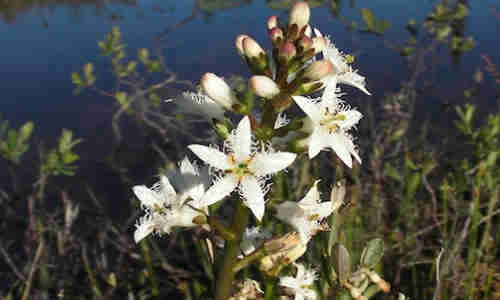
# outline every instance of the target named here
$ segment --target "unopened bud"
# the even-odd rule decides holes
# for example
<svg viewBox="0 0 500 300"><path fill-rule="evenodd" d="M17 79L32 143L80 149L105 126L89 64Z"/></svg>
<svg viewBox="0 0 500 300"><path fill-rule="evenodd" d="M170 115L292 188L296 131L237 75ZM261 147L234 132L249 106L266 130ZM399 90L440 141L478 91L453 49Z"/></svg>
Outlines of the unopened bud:
<svg viewBox="0 0 500 300"><path fill-rule="evenodd" d="M322 51L326 48L326 42L325 38L321 37L316 37L312 39L313 45L312 43L312 48L314 48L316 54Z"/></svg>
<svg viewBox="0 0 500 300"><path fill-rule="evenodd" d="M280 47L279 52L279 57L283 59L287 62L291 60L296 55L297 51L293 43L289 42L286 42Z"/></svg>
<svg viewBox="0 0 500 300"><path fill-rule="evenodd" d="M307 67L303 76L308 79L311 80L319 80L329 74L333 72L334 72L334 67L332 63L328 60L322 59L324 60L319 60L314 62L309 66Z"/></svg>
<svg viewBox="0 0 500 300"><path fill-rule="evenodd" d="M310 49L313 45L313 40L310 38L306 36L303 36L298 42L298 46L301 47L302 47L302 51L306 51Z"/></svg>
<svg viewBox="0 0 500 300"><path fill-rule="evenodd" d="M267 25L268 30L271 30L277 27L278 27L279 21L278 17L276 16L271 16L268 18Z"/></svg>
<svg viewBox="0 0 500 300"><path fill-rule="evenodd" d="M231 110L232 106L238 102L238 101L232 90L229 86L224 80L212 73L205 73L201 79L201 83L202 91L207 95L215 102L227 109Z"/></svg>
<svg viewBox="0 0 500 300"><path fill-rule="evenodd" d="M278 41L278 39L284 40L282 39L284 38L283 31L278 27L276 27L272 29L269 34L270 38L273 42L274 43Z"/></svg>
<svg viewBox="0 0 500 300"><path fill-rule="evenodd" d="M289 23L291 25L295 23L298 27L299 32L302 28L308 24L310 16L310 10L309 6L306 2L300 1L295 4L291 10L290 14Z"/></svg>
<svg viewBox="0 0 500 300"><path fill-rule="evenodd" d="M280 90L278 85L270 78L266 76L261 75L257 75L252 77L249 81L249 83L250 87L255 94L261 97L268 99L270 99L280 93Z"/></svg>
<svg viewBox="0 0 500 300"><path fill-rule="evenodd" d="M255 40L250 37L247 37L243 39L243 47L245 55L250 58L258 57L262 54L266 54L262 48Z"/></svg>
<svg viewBox="0 0 500 300"><path fill-rule="evenodd" d="M235 40L235 45L238 52L240 56L244 56L245 54L245 52L243 46L243 41L244 39L249 37L250 36L246 35L241 34L243 35L238 35Z"/></svg>

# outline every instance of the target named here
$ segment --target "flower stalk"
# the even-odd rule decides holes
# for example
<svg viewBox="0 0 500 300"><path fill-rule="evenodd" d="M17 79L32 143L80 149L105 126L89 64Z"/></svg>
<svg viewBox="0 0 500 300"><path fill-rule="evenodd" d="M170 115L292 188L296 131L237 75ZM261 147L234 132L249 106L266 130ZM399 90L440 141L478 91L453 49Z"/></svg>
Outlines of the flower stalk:
<svg viewBox="0 0 500 300"><path fill-rule="evenodd" d="M233 270L233 266L240 251L240 244L242 240L243 234L249 222L249 209L240 201L238 201L232 222L232 228L236 238L227 242L223 256L219 266L216 283L215 294L215 300L226 300L231 296L233 280L236 273Z"/></svg>

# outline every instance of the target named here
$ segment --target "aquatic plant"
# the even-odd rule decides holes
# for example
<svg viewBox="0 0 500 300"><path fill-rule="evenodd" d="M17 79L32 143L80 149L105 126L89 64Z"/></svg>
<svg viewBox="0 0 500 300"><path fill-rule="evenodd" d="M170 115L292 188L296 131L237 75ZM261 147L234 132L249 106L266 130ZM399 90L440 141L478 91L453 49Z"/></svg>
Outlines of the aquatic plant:
<svg viewBox="0 0 500 300"><path fill-rule="evenodd" d="M283 299L317 299L315 277L328 275L329 294L338 289L345 289L353 299L368 299L378 291L388 292L391 288L374 270L384 251L382 240L375 240L365 248L360 269L352 273L349 251L340 242L330 243L330 250L322 249L325 273L318 273L311 268L295 262L308 251L308 245L315 243L313 237L323 231L328 231L336 216L329 217L341 207L343 200L343 186L333 187L330 201L322 202L317 179L305 197L299 201L279 194L269 182L276 181L279 175L293 164L297 156L308 151L311 160L330 147L347 167L353 167L352 155L361 164L351 131L363 116L360 112L351 108L343 98L339 84L345 83L356 87L368 94L364 79L351 65L352 61L335 47L329 38L310 25L310 8L306 2L297 2L290 11L288 23L281 23L277 16L268 17L267 27L273 47L267 52L253 39L247 35L239 35L235 41L236 50L254 74L248 81L248 90L239 93L217 75L209 72L202 76L200 90L186 92L171 101L182 107L185 102L190 112L193 104L217 106L224 114L210 114L213 131L223 143L219 148L193 144L187 147L210 168L211 185L205 190L201 182L190 179L180 180L177 188L171 185L168 177L164 176L151 190L142 186L133 187L146 213L138 223L135 235L137 241L154 232L161 235L171 233L171 227L192 227L198 225L208 231L209 236L198 242L205 244L211 264L214 299L271 299L279 296ZM241 251L241 244L252 244L245 236L250 223L266 230L272 234L250 248L254 251ZM223 216L220 203L223 199L226 205L232 204L233 216L231 223ZM238 284L244 271L259 279L249 284ZM292 225L289 232L272 229L285 224ZM325 263L335 258L335 252L339 258L336 268ZM204 193L200 196L188 196L194 188ZM222 249L217 248L215 239L223 239ZM261 270L248 273L245 269L253 269L254 264ZM306 115L294 109L296 103ZM191 178L199 177L197 172L192 172ZM260 285L265 286L266 293L261 292ZM248 296L248 289L253 289L252 297ZM179 194L186 199L178 202ZM280 291L277 285L287 287ZM315 98L316 93L321 93L321 97ZM275 200L269 200L270 193Z"/></svg>

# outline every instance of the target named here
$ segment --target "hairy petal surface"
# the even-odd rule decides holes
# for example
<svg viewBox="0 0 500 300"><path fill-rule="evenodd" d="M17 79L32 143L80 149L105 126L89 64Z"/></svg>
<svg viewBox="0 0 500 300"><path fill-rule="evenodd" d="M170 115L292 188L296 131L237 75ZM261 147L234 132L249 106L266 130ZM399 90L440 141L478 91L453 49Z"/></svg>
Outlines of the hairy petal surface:
<svg viewBox="0 0 500 300"><path fill-rule="evenodd" d="M352 161L351 154L346 146L346 139L345 135L341 134L331 134L328 138L329 145L341 160L350 168L352 168Z"/></svg>
<svg viewBox="0 0 500 300"><path fill-rule="evenodd" d="M248 168L257 176L263 176L275 173L284 169L293 163L296 157L296 154L287 152L280 152L270 153L261 152L257 153Z"/></svg>
<svg viewBox="0 0 500 300"><path fill-rule="evenodd" d="M206 146L193 144L187 147L203 161L211 166L221 170L226 170L231 168L232 166L226 154L216 149Z"/></svg>
<svg viewBox="0 0 500 300"><path fill-rule="evenodd" d="M238 178L231 175L227 175L222 178L214 182L214 184L207 190L202 198L201 202L201 206L208 206L217 202L221 200L228 195L237 187L238 183Z"/></svg>
<svg viewBox="0 0 500 300"><path fill-rule="evenodd" d="M245 116L239 123L234 134L233 139L231 143L234 154L236 161L243 161L248 159L251 153L252 139L250 121L248 117L249 116Z"/></svg>
<svg viewBox="0 0 500 300"><path fill-rule="evenodd" d="M328 140L329 142L329 135L327 131L322 129L321 127L315 127L312 134L311 133L308 152L309 156L310 159L314 158L322 149L327 147L329 145Z"/></svg>
<svg viewBox="0 0 500 300"><path fill-rule="evenodd" d="M264 214L265 208L264 193L257 179L253 176L245 176L242 180L240 184L240 192L245 200L245 203L249 208L257 219L261 221Z"/></svg>
<svg viewBox="0 0 500 300"><path fill-rule="evenodd" d="M321 112L318 106L308 98L301 96L292 96L293 99L297 104L306 114L308 116L312 119L315 123L322 119L321 118Z"/></svg>

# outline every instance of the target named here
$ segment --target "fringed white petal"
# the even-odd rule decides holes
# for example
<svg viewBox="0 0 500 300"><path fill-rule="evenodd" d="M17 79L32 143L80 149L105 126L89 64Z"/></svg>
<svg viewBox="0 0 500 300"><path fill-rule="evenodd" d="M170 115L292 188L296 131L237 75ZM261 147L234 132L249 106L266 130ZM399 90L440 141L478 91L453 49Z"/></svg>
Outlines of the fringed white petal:
<svg viewBox="0 0 500 300"><path fill-rule="evenodd" d="M344 120L340 122L339 123L340 128L344 130L348 130L357 124L362 117L362 114L358 111L353 109L338 113L344 116L345 116L345 120Z"/></svg>
<svg viewBox="0 0 500 300"><path fill-rule="evenodd" d="M329 136L328 132L322 128L318 126L316 127L315 127L313 132L310 137L309 144L308 154L310 159L314 158L322 149L326 148L329 144L328 142Z"/></svg>
<svg viewBox="0 0 500 300"><path fill-rule="evenodd" d="M302 209L307 210L308 208L316 206L320 201L320 194L318 190L317 185L318 184L320 180L316 180L305 196L298 204Z"/></svg>
<svg viewBox="0 0 500 300"><path fill-rule="evenodd" d="M245 203L249 208L252 212L258 221L261 221L263 217L265 209L264 192L263 192L259 182L254 176L245 176L242 180L240 184L240 194L245 198Z"/></svg>
<svg viewBox="0 0 500 300"><path fill-rule="evenodd" d="M308 98L301 96L292 96L293 99L297 104L306 114L308 116L316 123L317 122L321 119L321 112L317 104L313 102Z"/></svg>
<svg viewBox="0 0 500 300"><path fill-rule="evenodd" d="M133 191L137 197L140 201L142 206L149 208L151 208L156 205L163 205L163 201L162 200L156 192L155 192L143 185L138 185L140 186L135 186L133 187Z"/></svg>
<svg viewBox="0 0 500 300"><path fill-rule="evenodd" d="M284 169L293 163L296 157L296 154L287 152L273 152L275 153L257 152L248 167L257 177L264 176L269 174L273 174Z"/></svg>
<svg viewBox="0 0 500 300"><path fill-rule="evenodd" d="M216 149L212 148L206 146L193 144L187 147L194 153L202 160L206 163L213 167L221 170L225 170L230 169L232 165L226 154Z"/></svg>
<svg viewBox="0 0 500 300"><path fill-rule="evenodd" d="M335 134L331 134L328 138L329 145L340 159L350 168L352 168L352 161L351 154L348 149L346 145L346 140L344 135L343 134L333 133Z"/></svg>
<svg viewBox="0 0 500 300"><path fill-rule="evenodd" d="M143 239L153 232L155 228L155 224L153 219L151 215L146 215L140 219L136 225L136 229L134 233L134 239L136 243L138 243Z"/></svg>
<svg viewBox="0 0 500 300"><path fill-rule="evenodd" d="M221 200L228 195L238 186L238 180L235 176L227 175L214 182L214 183L206 192L203 196L201 202L201 206L203 207L211 205Z"/></svg>
<svg viewBox="0 0 500 300"><path fill-rule="evenodd" d="M367 95L371 95L371 94L366 88L366 86L365 77L364 77L360 75L356 72L352 70L348 71L338 75L338 82L352 86L362 91Z"/></svg>
<svg viewBox="0 0 500 300"><path fill-rule="evenodd" d="M248 159L251 153L252 139L250 121L248 117L249 116L245 116L239 123L234 133L232 141L231 140L232 148L236 161L243 161Z"/></svg>

